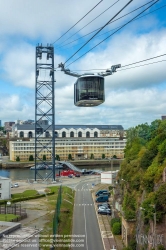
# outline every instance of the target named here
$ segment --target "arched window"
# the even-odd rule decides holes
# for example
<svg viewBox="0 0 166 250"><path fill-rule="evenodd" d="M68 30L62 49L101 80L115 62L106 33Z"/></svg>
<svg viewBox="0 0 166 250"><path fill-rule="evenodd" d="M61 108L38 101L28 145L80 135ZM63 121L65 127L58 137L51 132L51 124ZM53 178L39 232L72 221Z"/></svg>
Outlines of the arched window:
<svg viewBox="0 0 166 250"><path fill-rule="evenodd" d="M33 132L29 131L28 136L28 138L32 138L32 133Z"/></svg>
<svg viewBox="0 0 166 250"><path fill-rule="evenodd" d="M70 137L74 137L74 132L72 130L70 133Z"/></svg>
<svg viewBox="0 0 166 250"><path fill-rule="evenodd" d="M78 133L78 137L82 137L82 132L80 130Z"/></svg>
<svg viewBox="0 0 166 250"><path fill-rule="evenodd" d="M55 138L59 137L58 136L58 132L56 130L55 132Z"/></svg>
<svg viewBox="0 0 166 250"><path fill-rule="evenodd" d="M94 132L94 137L98 137L98 132Z"/></svg>
<svg viewBox="0 0 166 250"><path fill-rule="evenodd" d="M45 137L47 137L47 139L50 135L49 131L46 131L45 133Z"/></svg>
<svg viewBox="0 0 166 250"><path fill-rule="evenodd" d="M24 132L22 130L20 133L20 138L23 138L24 136Z"/></svg>
<svg viewBox="0 0 166 250"><path fill-rule="evenodd" d="M86 137L90 137L90 132L88 130L86 133Z"/></svg>
<svg viewBox="0 0 166 250"><path fill-rule="evenodd" d="M63 138L66 137L66 132L64 131L63 130L62 135Z"/></svg>

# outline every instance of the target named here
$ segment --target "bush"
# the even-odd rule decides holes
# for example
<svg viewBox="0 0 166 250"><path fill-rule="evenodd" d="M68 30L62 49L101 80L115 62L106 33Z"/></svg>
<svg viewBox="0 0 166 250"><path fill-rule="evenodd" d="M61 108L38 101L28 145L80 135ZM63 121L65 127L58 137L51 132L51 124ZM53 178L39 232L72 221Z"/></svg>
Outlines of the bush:
<svg viewBox="0 0 166 250"><path fill-rule="evenodd" d="M158 248L158 250L165 250L165 247L163 245L159 245Z"/></svg>
<svg viewBox="0 0 166 250"><path fill-rule="evenodd" d="M120 218L112 218L111 221L111 228L113 228L114 223L119 222L120 223L121 222Z"/></svg>
<svg viewBox="0 0 166 250"><path fill-rule="evenodd" d="M19 156L16 156L16 161L20 161L20 160Z"/></svg>
<svg viewBox="0 0 166 250"><path fill-rule="evenodd" d="M30 155L29 157L29 161L34 161L34 159L33 155Z"/></svg>
<svg viewBox="0 0 166 250"><path fill-rule="evenodd" d="M112 229L112 233L115 235L120 235L121 233L121 223L119 222L115 222L113 225Z"/></svg>
<svg viewBox="0 0 166 250"><path fill-rule="evenodd" d="M72 155L70 153L68 156L68 160L72 160Z"/></svg>
<svg viewBox="0 0 166 250"><path fill-rule="evenodd" d="M105 159L105 154L102 154L102 159Z"/></svg>
<svg viewBox="0 0 166 250"><path fill-rule="evenodd" d="M46 161L46 155L43 155L43 161Z"/></svg>

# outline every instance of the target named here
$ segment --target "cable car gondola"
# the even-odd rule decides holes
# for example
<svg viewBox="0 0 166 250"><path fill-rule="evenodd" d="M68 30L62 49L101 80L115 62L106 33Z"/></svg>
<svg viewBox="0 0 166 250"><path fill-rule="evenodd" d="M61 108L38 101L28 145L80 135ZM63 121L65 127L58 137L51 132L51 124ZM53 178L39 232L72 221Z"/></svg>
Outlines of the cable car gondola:
<svg viewBox="0 0 166 250"><path fill-rule="evenodd" d="M60 63L59 66L64 73L78 78L74 85L74 102L75 106L82 107L92 107L97 106L105 102L105 98L104 81L104 77L110 75L112 75L112 73L116 72L116 69L121 67L121 65L120 64L111 66L111 69L106 70L106 72L102 72L97 74L89 73L85 73L81 75L77 73L73 72L70 72L70 70L64 68L64 64Z"/></svg>
<svg viewBox="0 0 166 250"><path fill-rule="evenodd" d="M104 77L102 76L91 74L84 74L78 78L74 85L74 102L75 106L82 107L90 107L97 106L101 104L105 101L104 84Z"/></svg>

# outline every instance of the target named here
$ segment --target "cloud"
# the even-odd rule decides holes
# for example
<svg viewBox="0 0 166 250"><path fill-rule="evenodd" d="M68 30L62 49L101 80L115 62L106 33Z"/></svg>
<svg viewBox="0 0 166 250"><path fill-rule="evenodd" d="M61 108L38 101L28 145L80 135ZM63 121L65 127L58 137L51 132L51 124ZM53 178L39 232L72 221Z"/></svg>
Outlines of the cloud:
<svg viewBox="0 0 166 250"><path fill-rule="evenodd" d="M47 44L53 43L92 8L96 4L95 0L89 1L80 1L74 0L70 1L40 0L31 0L27 1L17 0L7 0L1 3L0 16L0 33L1 37L0 48L1 57L0 62L1 69L0 73L1 79L1 121L7 121L21 119L34 119L35 113L35 48L38 43ZM114 74L105 78L105 103L97 107L91 108L79 108L74 105L74 84L76 78L66 75L58 68L55 71L55 114L56 124L121 124L125 128L131 127L140 123L149 122L161 117L165 112L166 108L165 102L166 80L165 62L155 64L138 68L131 69L122 68ZM69 66L70 70L106 69L111 67L111 65L120 63L124 65L139 61L165 53L166 30L164 24L158 13L138 20L117 33L109 39L74 63ZM66 37L54 44L55 48L55 68L59 63L63 63L81 46L77 41L66 48L58 48L57 44L62 45L64 40L72 34L77 31L111 5L110 0L105 0L69 33ZM106 23L117 10L129 1L124 0L118 2L115 6L83 30L79 31L75 38L88 33ZM107 34L94 40L71 60L65 66L76 58L84 53L107 36ZM147 2L143 0L137 0L132 2L122 14L128 13L131 10ZM131 18L128 16L113 23L107 27L105 31L115 28ZM163 57L150 61L146 63L164 59ZM87 38L81 40L85 42Z"/></svg>

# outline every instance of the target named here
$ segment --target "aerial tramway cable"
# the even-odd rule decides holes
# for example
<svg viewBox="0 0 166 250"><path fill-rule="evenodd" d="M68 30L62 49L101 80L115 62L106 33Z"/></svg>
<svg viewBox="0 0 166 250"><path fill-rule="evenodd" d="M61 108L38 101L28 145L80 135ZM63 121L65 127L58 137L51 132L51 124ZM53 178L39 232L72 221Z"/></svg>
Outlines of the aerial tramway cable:
<svg viewBox="0 0 166 250"><path fill-rule="evenodd" d="M57 42L59 40L65 35L73 28L82 20L94 9L104 0L102 0L99 2L86 14L78 21L70 28L62 35L55 41L51 44L53 44Z"/></svg>
<svg viewBox="0 0 166 250"><path fill-rule="evenodd" d="M89 23L86 25L81 29L77 32L72 35L72 36L67 39L59 46L55 47L55 49L58 49L70 44L79 40L86 36L87 36L100 29L101 27L90 32L83 36L65 44L63 44L63 43L76 34L85 27L89 24ZM132 13L145 6L151 2L155 1L153 0L152 0L147 3L135 9L120 17L112 21L107 25L109 25L114 22L119 21L117 20L121 19L126 16ZM158 10L164 7L166 7L166 5L165 5L161 6L161 7L154 10L142 16L135 19L136 20L141 18L152 13L153 12ZM119 27L110 30L104 33L97 36L95 37L99 37L110 32L111 31L116 29L122 26L117 26ZM105 12L105 11L100 14L100 15ZM110 5L109 9L111 7ZM95 17L94 21L96 19Z"/></svg>
<svg viewBox="0 0 166 250"><path fill-rule="evenodd" d="M101 30L105 28L108 24L109 23L122 11L134 0L130 0L125 6L112 17L109 21L96 32L88 41L75 52L72 56L67 59L69 60L66 60L64 64L69 61L73 56L74 58L74 55L78 53L81 49L93 39Z"/></svg>
<svg viewBox="0 0 166 250"><path fill-rule="evenodd" d="M117 0L115 3L110 6L96 17L84 26L76 32L73 34L71 36L61 43L61 46L57 47L59 46L55 47L55 49L61 47L65 46L62 44L64 43L72 37L78 33L90 24L99 17L103 14L109 9L115 5L116 3L120 1L121 0ZM97 30L99 30L98 28Z"/></svg>
<svg viewBox="0 0 166 250"><path fill-rule="evenodd" d="M160 0L156 0L155 2L142 11L137 15L129 21L123 25L118 29L110 35L100 42L93 47L85 53L66 66L67 67L75 62L88 53L99 45L103 42L109 38L117 32L128 24L130 23L140 15L148 9L159 1ZM73 55L73 56L68 59L65 63L75 55L80 49ZM82 45L81 49L83 47Z"/></svg>

